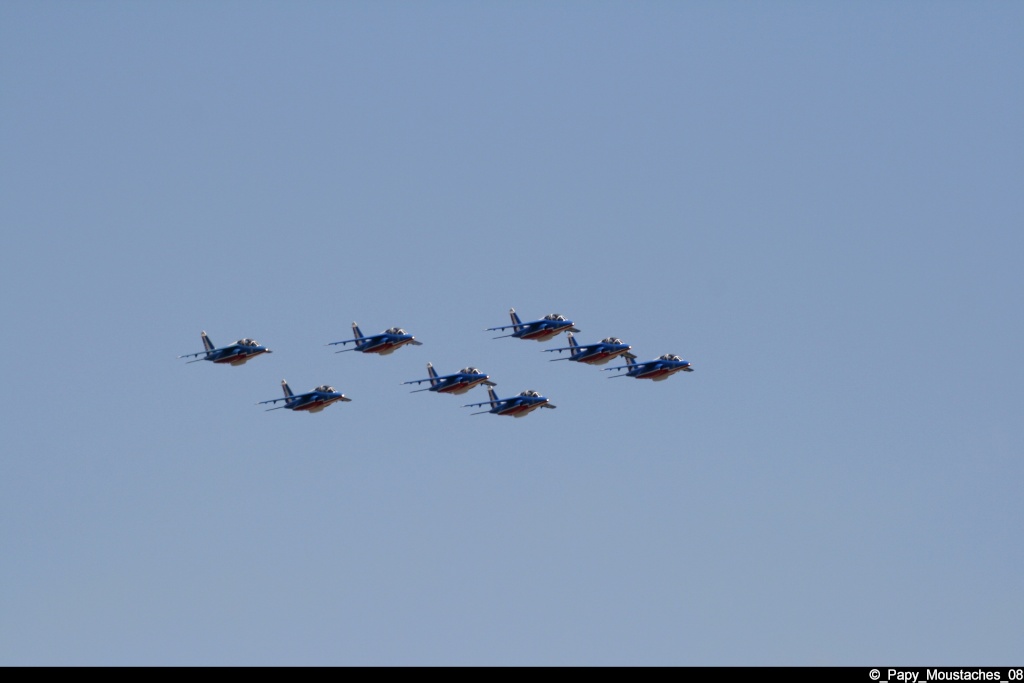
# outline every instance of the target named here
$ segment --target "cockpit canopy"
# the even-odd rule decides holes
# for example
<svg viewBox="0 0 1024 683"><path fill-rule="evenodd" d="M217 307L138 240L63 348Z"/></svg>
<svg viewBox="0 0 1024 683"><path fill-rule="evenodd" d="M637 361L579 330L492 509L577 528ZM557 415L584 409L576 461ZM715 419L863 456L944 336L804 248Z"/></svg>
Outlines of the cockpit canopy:
<svg viewBox="0 0 1024 683"><path fill-rule="evenodd" d="M540 396L539 392L532 390L525 390L518 395L524 397L539 398Z"/></svg>
<svg viewBox="0 0 1024 683"><path fill-rule="evenodd" d="M659 360L674 361L680 361L684 360L679 356L674 354L665 354L661 356L660 355Z"/></svg>
<svg viewBox="0 0 1024 683"><path fill-rule="evenodd" d="M246 338L236 341L236 345L240 346L255 347L259 346L258 342L250 338Z"/></svg>
<svg viewBox="0 0 1024 683"><path fill-rule="evenodd" d="M559 314L552 313L544 316L543 320L554 321L565 321L567 320L563 315Z"/></svg>
<svg viewBox="0 0 1024 683"><path fill-rule="evenodd" d="M387 334L399 335L403 335L408 334L404 330L398 327L393 327L386 330Z"/></svg>
<svg viewBox="0 0 1024 683"><path fill-rule="evenodd" d="M467 367L458 371L462 374L474 374L476 375L483 374L479 369L472 367Z"/></svg>
<svg viewBox="0 0 1024 683"><path fill-rule="evenodd" d="M319 392L328 393L336 393L334 387L327 385L323 385L316 387L315 391Z"/></svg>
<svg viewBox="0 0 1024 683"><path fill-rule="evenodd" d="M602 343L615 344L620 345L625 343L622 340L618 338L609 337L602 340Z"/></svg>

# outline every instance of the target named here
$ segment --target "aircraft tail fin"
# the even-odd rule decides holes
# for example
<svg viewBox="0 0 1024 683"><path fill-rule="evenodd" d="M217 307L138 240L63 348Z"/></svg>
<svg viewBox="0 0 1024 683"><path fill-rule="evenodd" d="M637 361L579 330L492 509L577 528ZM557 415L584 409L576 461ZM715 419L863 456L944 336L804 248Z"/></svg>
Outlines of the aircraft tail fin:
<svg viewBox="0 0 1024 683"><path fill-rule="evenodd" d="M516 312L514 308L510 308L510 315L511 321L515 327L514 329L518 330L522 325L521 319Z"/></svg>
<svg viewBox="0 0 1024 683"><path fill-rule="evenodd" d="M282 383L282 388L286 399L290 399L294 397L294 394L290 387L286 381L287 380L282 380L281 385ZM291 402L290 400L286 400L286 404Z"/></svg>
<svg viewBox="0 0 1024 683"><path fill-rule="evenodd" d="M495 385L489 385L487 388L491 406L493 409L497 403L500 399L497 396L495 391L493 387Z"/></svg>
<svg viewBox="0 0 1024 683"><path fill-rule="evenodd" d="M214 344L210 340L205 331L201 331L201 337L204 347L205 351L211 351L215 349Z"/></svg>
<svg viewBox="0 0 1024 683"><path fill-rule="evenodd" d="M436 378L438 377L437 373L430 362L428 362L427 365L428 374L431 379L430 383L432 387L437 386L439 382Z"/></svg>
<svg viewBox="0 0 1024 683"><path fill-rule="evenodd" d="M573 333L570 331L566 333L568 338L568 342L570 347L570 356L573 357L577 356L579 352L578 350L579 346L578 342L575 339Z"/></svg>
<svg viewBox="0 0 1024 683"><path fill-rule="evenodd" d="M353 334L356 339L362 339L363 335L360 330L356 322L352 323Z"/></svg>

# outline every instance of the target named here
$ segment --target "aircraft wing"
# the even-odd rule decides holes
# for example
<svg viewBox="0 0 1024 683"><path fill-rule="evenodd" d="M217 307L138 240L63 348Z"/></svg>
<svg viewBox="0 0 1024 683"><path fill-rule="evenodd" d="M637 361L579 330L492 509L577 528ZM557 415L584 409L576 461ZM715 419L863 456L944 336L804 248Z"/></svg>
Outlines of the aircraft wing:
<svg viewBox="0 0 1024 683"><path fill-rule="evenodd" d="M441 376L424 378L424 379L408 381L402 384L417 384L434 380L445 380L453 378L460 376L460 372L455 374L452 374Z"/></svg>
<svg viewBox="0 0 1024 683"><path fill-rule="evenodd" d="M372 349L383 344L387 343L387 339L385 339L383 335L376 335L374 336L364 337L360 340L350 340L348 341L362 342L364 350Z"/></svg>
<svg viewBox="0 0 1024 683"><path fill-rule="evenodd" d="M635 368L648 365L653 361L642 363L635 363L631 365L626 365L618 366L607 368L603 368L603 370L612 370L628 368ZM624 353L623 352L622 357L627 358L631 360L636 360L637 356L631 352L628 351Z"/></svg>
<svg viewBox="0 0 1024 683"><path fill-rule="evenodd" d="M487 328L483 331L498 331L506 329L517 329L525 327L533 323L521 323L519 324L515 324L489 328Z"/></svg>
<svg viewBox="0 0 1024 683"><path fill-rule="evenodd" d="M606 368L603 368L603 371L617 370L643 367L646 364L636 364L632 365L623 365Z"/></svg>
<svg viewBox="0 0 1024 683"><path fill-rule="evenodd" d="M271 404L276 403L282 401L293 401L302 399L310 396L314 392L307 392L307 393L292 395L294 396L285 397L264 401L257 403L257 405L266 404Z"/></svg>
<svg viewBox="0 0 1024 683"><path fill-rule="evenodd" d="M382 343L382 339L381 335L376 335L359 338L361 339L352 339L334 342L327 344L328 346L342 344L356 343L356 346L351 349L343 349L335 353L339 353L349 351L361 350L366 351L378 346ZM362 349L358 346L361 342L363 345Z"/></svg>
<svg viewBox="0 0 1024 683"><path fill-rule="evenodd" d="M583 353L588 353L599 347L598 343L588 345L579 345L575 347L564 347L548 349L544 349L543 351L548 352L556 351L557 352L565 351L574 349Z"/></svg>
<svg viewBox="0 0 1024 683"><path fill-rule="evenodd" d="M213 349L215 350L210 350L188 354L178 356L179 359L184 358L188 358L198 356L202 356L207 355L216 351L223 350L221 349Z"/></svg>
<svg viewBox="0 0 1024 683"><path fill-rule="evenodd" d="M494 404L490 401L485 401L481 402L468 404L466 404L461 407L473 407L485 405L489 406L494 407ZM496 403L501 403L502 401L501 399Z"/></svg>

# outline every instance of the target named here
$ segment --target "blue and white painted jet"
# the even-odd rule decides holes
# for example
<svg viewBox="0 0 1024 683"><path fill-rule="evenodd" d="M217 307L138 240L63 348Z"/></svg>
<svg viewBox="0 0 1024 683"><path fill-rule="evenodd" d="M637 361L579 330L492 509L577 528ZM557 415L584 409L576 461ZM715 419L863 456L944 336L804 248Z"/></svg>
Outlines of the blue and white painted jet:
<svg viewBox="0 0 1024 683"><path fill-rule="evenodd" d="M521 339L527 339L539 341L547 341L563 331L580 332L573 325L572 321L559 314L550 314L539 320L523 323L514 308L510 309L511 325L488 328L484 331L497 331L509 329L513 329L512 333L494 338L515 337Z"/></svg>
<svg viewBox="0 0 1024 683"><path fill-rule="evenodd" d="M352 326L354 339L333 342L327 345L348 344L355 344L353 349L343 349L337 353L348 351L359 351L365 353L375 353L381 355L389 355L399 348L408 344L417 345L423 345L414 336L397 327L390 328L378 334L367 336L362 334L357 324L353 321Z"/></svg>
<svg viewBox="0 0 1024 683"><path fill-rule="evenodd" d="M572 332L567 332L569 346L555 349L544 349L545 352L557 352L570 351L570 357L552 359L552 361L565 360L570 360L593 365L602 365L608 362L613 358L626 354L632 347L618 338L610 337L604 339L597 343L585 345L580 345L575 339Z"/></svg>
<svg viewBox="0 0 1024 683"><path fill-rule="evenodd" d="M329 405L341 401L348 402L352 400L328 385L322 385L309 392L295 395L286 381L282 380L281 384L285 397L261 402L256 405L271 404L284 401L284 405L268 409L273 410L285 408L295 411L302 411L310 413L316 413L321 411Z"/></svg>
<svg viewBox="0 0 1024 683"><path fill-rule="evenodd" d="M187 362L197 362L202 360L211 361L217 364L229 364L233 366L238 366L259 355L273 352L268 348L264 347L254 340L249 338L241 339L226 347L215 348L205 331L201 331L201 337L205 351L179 356L179 358L187 358L195 356L203 356Z"/></svg>
<svg viewBox="0 0 1024 683"><path fill-rule="evenodd" d="M418 389L411 392L431 391L439 393L456 394L464 394L474 387L482 384L495 387L495 383L489 380L489 376L483 373L479 369L472 367L466 367L456 373L443 376L439 376L429 361L427 364L428 378L404 382L403 384L420 384L428 381L431 385L423 389Z"/></svg>
<svg viewBox="0 0 1024 683"><path fill-rule="evenodd" d="M626 365L603 369L606 371L626 369L626 373L614 377L633 377L639 379L649 379L653 381L662 381L679 371L692 372L693 368L691 363L674 354L665 354L654 360L639 363L635 362L636 355L625 353Z"/></svg>
<svg viewBox="0 0 1024 683"><path fill-rule="evenodd" d="M492 386L488 386L489 401L467 404L462 407L489 406L488 410L471 413L474 415L488 413L499 415L509 415L520 418L539 408L546 408L553 409L557 407L550 403L549 399L532 390L523 391L517 396L505 399L499 399Z"/></svg>

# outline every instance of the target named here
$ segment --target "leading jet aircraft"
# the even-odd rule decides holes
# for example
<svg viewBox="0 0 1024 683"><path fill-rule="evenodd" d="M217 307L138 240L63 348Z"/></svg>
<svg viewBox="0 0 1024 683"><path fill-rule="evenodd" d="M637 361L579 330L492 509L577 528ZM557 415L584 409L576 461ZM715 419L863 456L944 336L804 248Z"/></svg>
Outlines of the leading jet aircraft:
<svg viewBox="0 0 1024 683"><path fill-rule="evenodd" d="M650 379L654 381L662 381L679 371L692 372L693 368L691 363L674 354L665 354L656 359L640 363L635 362L636 355L629 353L624 355L627 365L603 369L607 371L625 369L627 373L613 376L617 377L633 377L639 379Z"/></svg>
<svg viewBox="0 0 1024 683"><path fill-rule="evenodd" d="M597 343L585 345L580 345L575 339L572 332L567 332L569 346L555 349L544 349L545 352L557 352L570 351L570 357L550 359L553 361L570 360L595 365L602 365L608 362L613 358L627 353L632 347L618 338L608 337Z"/></svg>
<svg viewBox="0 0 1024 683"><path fill-rule="evenodd" d="M511 325L488 328L484 331L498 331L508 329L513 329L512 333L494 338L515 337L521 339L527 339L539 341L547 341L563 331L580 332L573 325L572 321L559 314L550 314L539 320L523 323L513 307L509 312L512 321Z"/></svg>
<svg viewBox="0 0 1024 683"><path fill-rule="evenodd" d="M201 331L201 337L205 351L179 356L179 358L186 358L196 356L203 356L187 362L197 362L203 360L211 361L217 364L229 364L233 366L238 366L259 355L266 353L272 353L271 349L264 347L254 340L249 338L241 339L228 346L216 349L205 331Z"/></svg>
<svg viewBox="0 0 1024 683"><path fill-rule="evenodd" d="M418 389L411 392L431 391L439 393L456 394L464 394L474 387L481 384L489 386L495 386L494 382L489 381L489 376L483 373L479 369L471 367L464 368L456 373L439 377L431 363L427 363L428 378L406 382L402 384L417 384L429 382L430 386L423 389Z"/></svg>
<svg viewBox="0 0 1024 683"><path fill-rule="evenodd" d="M499 415L510 415L516 418L520 418L539 408L546 408L553 409L557 407L550 403L548 398L541 396L538 392L531 390L523 391L517 396L505 399L499 399L492 386L488 386L489 401L467 404L462 407L489 406L489 410L472 413L474 415L488 413Z"/></svg>
<svg viewBox="0 0 1024 683"><path fill-rule="evenodd" d="M272 410L287 408L294 411L303 411L311 413L319 412L329 405L340 401L349 402L353 400L336 391L330 385L322 385L307 393L295 395L286 381L282 379L281 383L285 398L281 398L259 402L257 405L274 403L284 401L285 405L267 409Z"/></svg>
<svg viewBox="0 0 1024 683"><path fill-rule="evenodd" d="M423 345L414 336L397 327L390 328L376 335L364 336L355 322L351 324L355 339L334 342L327 345L347 344L354 343L355 347L351 349L343 349L335 353L350 351L359 351L365 353L375 353L381 355L387 355L392 353L400 347L408 344L417 345Z"/></svg>

